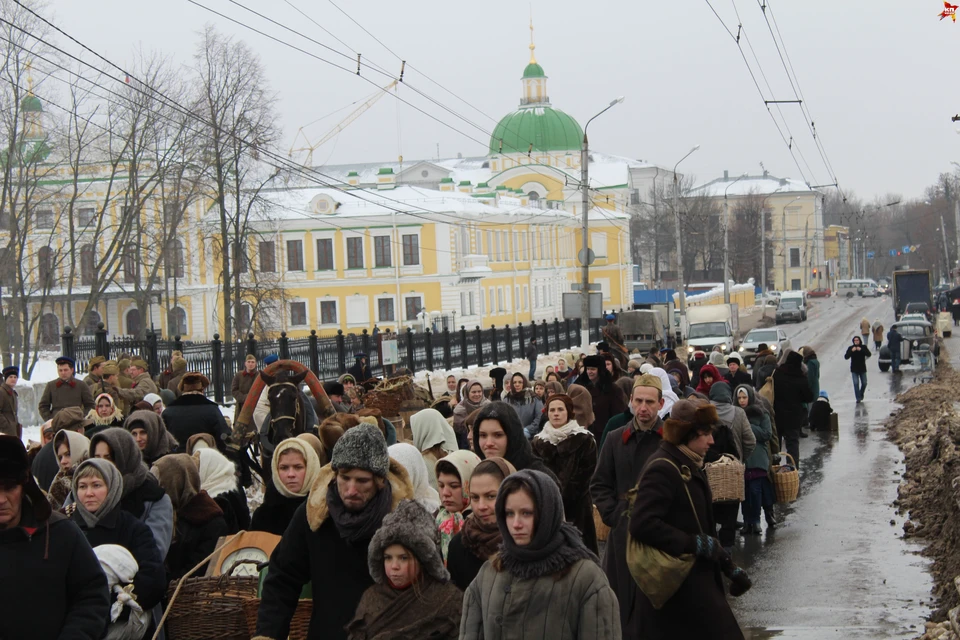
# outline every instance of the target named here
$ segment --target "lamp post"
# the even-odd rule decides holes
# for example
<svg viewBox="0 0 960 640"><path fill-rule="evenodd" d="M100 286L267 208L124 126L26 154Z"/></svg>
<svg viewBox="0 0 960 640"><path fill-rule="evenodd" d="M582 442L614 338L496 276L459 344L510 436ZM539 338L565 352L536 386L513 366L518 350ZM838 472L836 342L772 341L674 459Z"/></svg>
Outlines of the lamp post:
<svg viewBox="0 0 960 640"><path fill-rule="evenodd" d="M723 284L724 296L724 304L730 304L730 288L729 283L730 279L729 256L729 246L728 242L729 230L729 218L728 197L727 192L729 188L735 184L741 179L747 175L742 174L727 186L724 191L724 280Z"/></svg>
<svg viewBox="0 0 960 640"><path fill-rule="evenodd" d="M592 121L616 105L623 102L625 97L621 96L613 100L602 110L588 120L585 124L581 156L581 178L582 208L581 295L581 348L586 349L589 344L589 322L590 318L589 307L589 261L588 237L589 191L588 172L589 158L587 129Z"/></svg>
<svg viewBox="0 0 960 640"><path fill-rule="evenodd" d="M698 143L674 165L673 174L674 191L673 195L676 232L677 256L677 270L680 310L680 330L683 331L685 326L685 295L684 286L681 235L681 228L679 206L679 188L677 175L676 171L680 163L700 148Z"/></svg>

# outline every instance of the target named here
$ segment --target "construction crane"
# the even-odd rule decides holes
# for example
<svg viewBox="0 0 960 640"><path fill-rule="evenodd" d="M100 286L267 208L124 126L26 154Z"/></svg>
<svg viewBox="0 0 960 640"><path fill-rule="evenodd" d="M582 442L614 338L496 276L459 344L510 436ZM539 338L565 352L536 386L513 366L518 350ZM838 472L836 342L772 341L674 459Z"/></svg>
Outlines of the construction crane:
<svg viewBox="0 0 960 640"><path fill-rule="evenodd" d="M382 97L396 87L398 81L394 80L360 105L329 131L315 144L311 144L304 131L305 126L299 128L287 156L292 158L295 153L307 152L305 166L313 166L313 154L315 150L336 136L376 103ZM298 140L302 137L307 146L295 148Z"/></svg>

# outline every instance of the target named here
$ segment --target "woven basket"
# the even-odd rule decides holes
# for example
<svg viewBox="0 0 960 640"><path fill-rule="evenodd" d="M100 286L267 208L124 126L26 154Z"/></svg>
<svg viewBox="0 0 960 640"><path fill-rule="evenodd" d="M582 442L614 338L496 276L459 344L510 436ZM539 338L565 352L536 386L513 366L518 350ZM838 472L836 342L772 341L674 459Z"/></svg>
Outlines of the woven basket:
<svg viewBox="0 0 960 640"><path fill-rule="evenodd" d="M602 520L597 508L594 504L593 509L593 517L596 533L597 540L602 542L606 541L609 535L610 529Z"/></svg>
<svg viewBox="0 0 960 640"><path fill-rule="evenodd" d="M170 640L249 640L250 636L243 618L244 613L243 606L245 600L256 597L258 585L258 576L225 576L188 578L184 581L179 593L169 607L166 622L166 637ZM169 584L167 599L171 599L178 583L174 581Z"/></svg>
<svg viewBox="0 0 960 640"><path fill-rule="evenodd" d="M723 454L718 461L705 464L705 470L711 490L713 502L743 501L745 496L744 478L745 466L729 454Z"/></svg>
<svg viewBox="0 0 960 640"><path fill-rule="evenodd" d="M300 599L290 624L288 640L307 640L312 612L312 599ZM242 607L246 622L246 630L251 638L256 635L256 628L258 611L261 599L254 597L244 601Z"/></svg>
<svg viewBox="0 0 960 640"><path fill-rule="evenodd" d="M799 489L799 473L796 467L796 463L790 454L786 452L780 452L779 455L787 457L794 468L792 471L780 471L782 465L774 465L771 467L772 473L772 481L774 488L777 503L788 503L797 500Z"/></svg>

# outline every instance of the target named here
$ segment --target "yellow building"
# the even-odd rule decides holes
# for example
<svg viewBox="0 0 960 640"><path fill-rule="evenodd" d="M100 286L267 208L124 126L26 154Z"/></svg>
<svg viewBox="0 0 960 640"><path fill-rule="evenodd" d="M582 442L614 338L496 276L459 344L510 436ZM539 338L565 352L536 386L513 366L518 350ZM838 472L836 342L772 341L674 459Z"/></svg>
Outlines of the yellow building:
<svg viewBox="0 0 960 640"><path fill-rule="evenodd" d="M824 262L828 272L823 277L829 276L830 285L823 284L833 289L837 280L851 278L851 251L850 232L848 227L837 225L830 225L824 231Z"/></svg>

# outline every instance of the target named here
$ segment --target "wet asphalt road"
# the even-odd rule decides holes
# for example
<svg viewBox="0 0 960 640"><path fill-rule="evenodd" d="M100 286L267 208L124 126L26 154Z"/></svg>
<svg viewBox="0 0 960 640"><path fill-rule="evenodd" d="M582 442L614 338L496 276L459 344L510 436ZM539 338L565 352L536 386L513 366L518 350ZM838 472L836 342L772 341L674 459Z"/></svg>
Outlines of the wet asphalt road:
<svg viewBox="0 0 960 640"><path fill-rule="evenodd" d="M848 367L843 355L863 316L889 327L894 318L890 297L876 299L818 300L806 323L785 326L794 350L806 345L814 346L821 364L821 387L829 392L832 406L840 418L840 434L813 433L801 442L801 487L798 501L777 507L779 527L760 536L738 536L734 557L753 579L753 590L730 603L748 639L771 638L796 639L907 638L919 636L929 609L931 582L918 545L901 541L903 518L897 515L892 505L904 467L902 455L886 437L882 425L895 407L893 400L898 393L913 385L913 373L908 369L898 377L879 371L876 353L868 361L868 384L864 403L856 406Z"/></svg>

